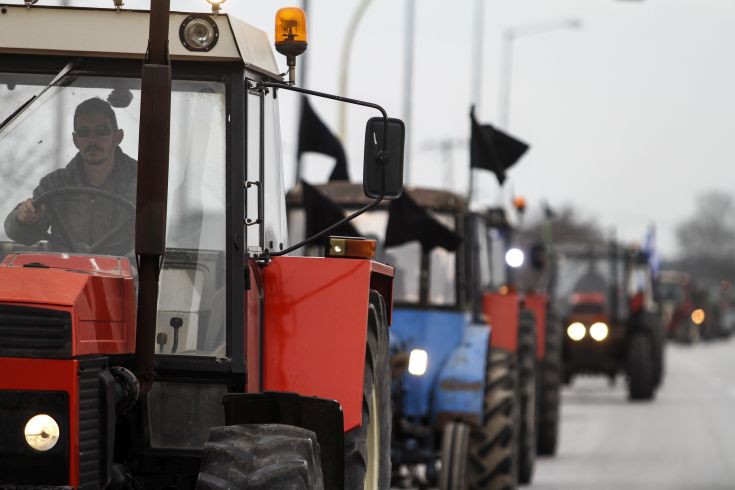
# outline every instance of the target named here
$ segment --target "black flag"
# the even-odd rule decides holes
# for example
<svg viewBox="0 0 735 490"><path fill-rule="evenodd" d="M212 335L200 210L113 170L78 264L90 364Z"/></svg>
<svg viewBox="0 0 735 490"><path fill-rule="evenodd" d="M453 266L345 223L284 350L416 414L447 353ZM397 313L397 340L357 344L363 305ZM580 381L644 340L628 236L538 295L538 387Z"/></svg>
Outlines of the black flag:
<svg viewBox="0 0 735 490"><path fill-rule="evenodd" d="M455 251L462 241L460 236L430 215L427 211L422 208L404 191L401 196L390 203L388 222L384 248L400 245L414 240L420 242L424 251L429 251L437 246L449 251Z"/></svg>
<svg viewBox="0 0 735 490"><path fill-rule="evenodd" d="M519 160L529 148L527 144L489 125L480 125L474 117L474 106L470 112L471 122L470 163L471 168L480 168L488 170L494 173L499 183L503 184L505 180L505 171Z"/></svg>
<svg viewBox="0 0 735 490"><path fill-rule="evenodd" d="M313 186L302 180L303 196L303 202L306 218L306 237L309 237L332 225L345 217L345 215L336 203L323 194ZM361 236L351 223L347 222L336 229L317 242L325 245L330 235L357 237Z"/></svg>
<svg viewBox="0 0 735 490"><path fill-rule="evenodd" d="M298 139L298 144L297 157L300 158L303 153L310 152L314 152L323 154L334 157L336 161L335 166L330 176L329 181L341 180L349 181L346 155L341 143L320 119L309 103L307 98L303 97Z"/></svg>

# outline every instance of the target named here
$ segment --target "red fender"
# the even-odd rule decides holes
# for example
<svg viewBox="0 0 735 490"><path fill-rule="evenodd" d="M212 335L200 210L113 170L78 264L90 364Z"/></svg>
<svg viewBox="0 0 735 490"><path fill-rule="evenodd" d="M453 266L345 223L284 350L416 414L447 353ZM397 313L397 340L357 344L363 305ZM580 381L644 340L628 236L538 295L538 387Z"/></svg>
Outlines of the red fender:
<svg viewBox="0 0 735 490"><path fill-rule="evenodd" d="M369 290L377 281L374 276L393 277L393 268L366 260L305 257L276 257L264 270L263 390L268 391L282 391L337 400L343 407L345 432L362 424L362 397Z"/></svg>
<svg viewBox="0 0 735 490"><path fill-rule="evenodd" d="M511 352L517 352L518 348L518 338L519 298L517 293L512 292L505 294L493 292L485 292L483 300L484 312L488 323L491 327L491 331L490 342L492 347L502 348Z"/></svg>
<svg viewBox="0 0 735 490"><path fill-rule="evenodd" d="M546 294L530 293L525 296L525 304L527 308L533 312L536 320L536 337L537 341L536 356L537 361L543 360L545 353L546 320L548 300L548 296Z"/></svg>

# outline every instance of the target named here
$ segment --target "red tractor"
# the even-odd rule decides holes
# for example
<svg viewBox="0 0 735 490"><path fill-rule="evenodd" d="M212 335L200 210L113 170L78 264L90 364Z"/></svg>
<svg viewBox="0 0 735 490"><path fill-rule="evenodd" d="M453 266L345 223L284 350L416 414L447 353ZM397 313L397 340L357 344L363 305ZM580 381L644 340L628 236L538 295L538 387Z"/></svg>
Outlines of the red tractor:
<svg viewBox="0 0 735 490"><path fill-rule="evenodd" d="M388 328L391 318L393 268L370 260L375 242L339 240L330 257L310 258L284 256L305 243L288 246L278 121L278 95L294 91L371 107L383 114L368 121L364 189L371 198L363 211L401 193L403 125L376 105L300 89L293 85L295 57L306 49L306 24L301 9L282 9L276 17L276 48L288 59L289 81L283 81L265 33L226 14L169 13L169 0L155 0L148 11L94 9L3 6L0 12L0 161L4 229L0 234L0 488L105 488L388 488L391 426Z"/></svg>
<svg viewBox="0 0 735 490"><path fill-rule="evenodd" d="M519 397L520 403L518 468L519 482L528 484L532 478L536 454L547 455L555 454L558 438L561 368L561 342L560 323L550 300L553 266L548 260L545 244L522 244L519 232L509 221L503 208L489 209L485 214L488 238L488 253L493 273L485 286L484 302L486 316L493 329L492 346L505 349L516 354L519 366Z"/></svg>

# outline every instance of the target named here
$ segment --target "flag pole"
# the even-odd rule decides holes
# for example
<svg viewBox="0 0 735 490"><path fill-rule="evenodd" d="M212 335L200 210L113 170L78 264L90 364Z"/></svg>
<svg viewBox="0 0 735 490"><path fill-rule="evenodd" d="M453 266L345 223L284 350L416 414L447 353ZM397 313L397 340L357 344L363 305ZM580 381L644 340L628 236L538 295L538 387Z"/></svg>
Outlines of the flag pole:
<svg viewBox="0 0 735 490"><path fill-rule="evenodd" d="M474 5L473 46L472 71L473 75L471 78L471 94L472 98L471 105L471 113L474 113L474 107L480 107L481 100L483 46L484 33L483 29L484 11L484 0L475 0ZM471 205L474 195L474 187L475 183L474 176L474 172L470 161L469 174L468 207Z"/></svg>

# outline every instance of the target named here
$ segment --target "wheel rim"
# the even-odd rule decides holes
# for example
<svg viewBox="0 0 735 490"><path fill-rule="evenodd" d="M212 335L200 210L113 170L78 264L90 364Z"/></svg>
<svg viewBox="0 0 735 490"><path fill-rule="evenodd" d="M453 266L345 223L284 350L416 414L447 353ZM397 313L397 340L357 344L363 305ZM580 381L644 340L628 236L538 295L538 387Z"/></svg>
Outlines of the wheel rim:
<svg viewBox="0 0 735 490"><path fill-rule="evenodd" d="M380 433L379 435L380 421L380 416L375 389L372 388L370 398L370 420L367 429L367 457L365 479L364 486L365 490L371 490L378 489L379 473Z"/></svg>

